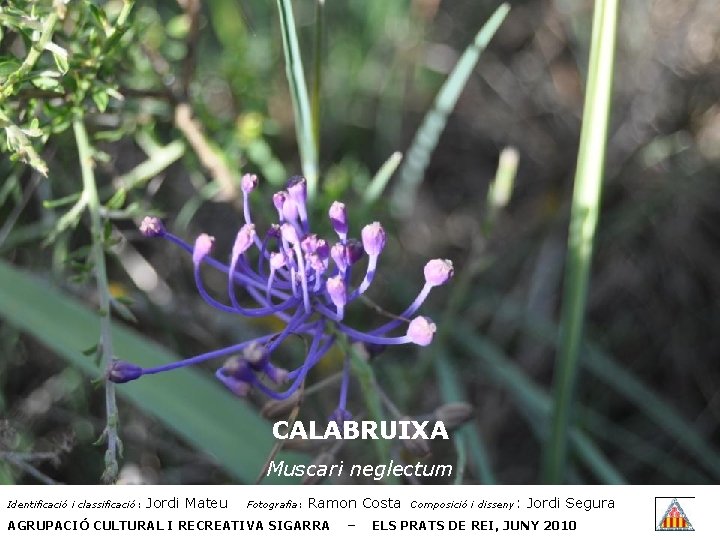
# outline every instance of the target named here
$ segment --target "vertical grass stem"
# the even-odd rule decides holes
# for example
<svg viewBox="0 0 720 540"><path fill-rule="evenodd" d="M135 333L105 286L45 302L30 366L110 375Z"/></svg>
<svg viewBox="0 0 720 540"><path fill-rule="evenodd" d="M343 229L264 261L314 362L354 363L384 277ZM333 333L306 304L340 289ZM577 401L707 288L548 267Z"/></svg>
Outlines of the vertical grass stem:
<svg viewBox="0 0 720 540"><path fill-rule="evenodd" d="M317 189L318 175L318 157L313 125L311 109L300 52L294 18L291 0L277 0L282 32L283 49L285 57L287 78L289 82L295 120L295 126L303 172L307 181L308 197L313 199Z"/></svg>
<svg viewBox="0 0 720 540"><path fill-rule="evenodd" d="M581 344L593 243L598 217L610 110L618 9L618 0L596 0L594 12L588 78L571 212L560 331L560 343L555 364L554 399L551 434L545 449L545 480L549 483L562 483L566 469L569 427Z"/></svg>

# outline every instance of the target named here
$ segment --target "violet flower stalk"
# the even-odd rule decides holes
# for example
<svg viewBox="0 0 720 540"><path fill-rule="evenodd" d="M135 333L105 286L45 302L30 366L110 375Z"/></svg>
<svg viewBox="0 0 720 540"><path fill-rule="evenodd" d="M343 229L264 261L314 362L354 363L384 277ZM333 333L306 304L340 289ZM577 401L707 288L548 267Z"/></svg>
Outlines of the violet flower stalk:
<svg viewBox="0 0 720 540"><path fill-rule="evenodd" d="M117 383L124 383L144 376L168 371L222 357L230 357L216 372L216 377L234 394L245 397L253 388L276 400L288 399L301 385L310 371L333 345L338 334L345 334L351 341L360 342L369 348L406 344L430 345L437 327L429 318L415 315L433 287L446 283L453 275L452 261L439 259L431 260L425 266L425 284L415 299L400 316L377 328L365 331L352 328L343 322L347 306L362 295L371 286L380 257L386 246L386 234L379 221L366 225L361 232L361 242L347 237L350 229L345 205L338 201L331 205L328 215L338 240L331 242L311 232L306 202L307 192L305 179L298 176L291 178L285 190L274 194L272 199L279 221L261 235L252 219L249 197L258 184L256 175L245 175L242 179L244 225L239 230L227 264L211 256L215 238L203 233L191 244L169 233L157 217L145 217L139 228L144 236L167 239L191 255L197 289L204 301L219 310L247 317L277 316L287 324L281 331L172 363L146 368L120 360L115 361L108 373L108 378ZM298 366L289 371L274 364L271 359L273 351L291 334L308 336L310 343L306 357ZM215 298L205 287L202 275L203 267L210 267L227 275L227 300ZM338 406L329 419L340 423L353 417L347 409L350 367L345 359ZM358 286L353 286L351 276L367 254L364 276ZM243 289L255 302L252 306L242 306L236 292ZM397 327L407 325L404 334L390 335ZM251 251L258 251L255 265L248 256Z"/></svg>

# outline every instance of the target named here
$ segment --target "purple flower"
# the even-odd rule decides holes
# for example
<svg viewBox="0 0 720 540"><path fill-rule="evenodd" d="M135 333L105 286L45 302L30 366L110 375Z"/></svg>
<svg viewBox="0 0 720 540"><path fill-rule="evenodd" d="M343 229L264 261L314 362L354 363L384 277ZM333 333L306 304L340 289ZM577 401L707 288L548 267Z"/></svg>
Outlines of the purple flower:
<svg viewBox="0 0 720 540"><path fill-rule="evenodd" d="M384 230L379 222L375 222L365 226L362 230L362 242L364 250L368 253L369 256L378 256L384 248L385 244L385 234Z"/></svg>
<svg viewBox="0 0 720 540"><path fill-rule="evenodd" d="M201 233L192 245L168 232L157 217L143 218L140 229L146 237L163 237L192 255L195 282L200 295L210 306L226 312L247 317L275 316L285 322L284 330L172 363L145 368L123 361L115 361L108 374L109 379L118 383L223 357L229 358L216 372L216 377L231 391L241 397L256 389L274 400L286 399L295 393L311 370L322 358L341 334L368 350L381 350L387 346L411 343L427 347L431 342L437 327L429 318L415 315L432 288L446 283L453 275L452 261L438 259L430 261L425 266L425 285L414 300L402 314L375 329L362 332L343 323L346 308L371 286L379 259L386 243L386 234L379 221L366 225L361 232L361 241L346 238L350 229L345 204L334 202L327 213L339 241L330 241L311 232L306 205L307 188L305 179L298 176L291 179L285 190L274 194L272 198L279 221L260 233L252 219L248 195L257 187L257 176L246 174L242 179L244 225L238 231L227 265L211 255L215 238ZM306 357L289 371L272 363L273 352L289 335L306 335L310 342ZM227 279L226 299L217 298L204 287L203 270L209 267L224 274ZM331 418L340 423L352 417L346 408L350 373L349 362L346 357L338 406ZM251 306L240 305L237 289L245 291L255 304ZM409 320L405 334L389 335ZM352 280L353 274L365 265L363 279ZM361 264L366 253L367 265Z"/></svg>
<svg viewBox="0 0 720 540"><path fill-rule="evenodd" d="M235 242L232 249L232 262L231 266L235 267L235 263L239 257L247 251L253 244L256 238L255 227L253 224L244 224L237 234Z"/></svg>
<svg viewBox="0 0 720 540"><path fill-rule="evenodd" d="M163 223L159 218L147 216L142 221L139 229L142 234L147 237L154 237L161 236L165 233L165 229Z"/></svg>
<svg viewBox="0 0 720 540"><path fill-rule="evenodd" d="M243 192L248 193L252 192L256 188L258 184L258 180L256 175L252 174L244 174L241 180L241 188Z"/></svg>
<svg viewBox="0 0 720 540"><path fill-rule="evenodd" d="M140 377L143 373L140 367L130 363L118 360L114 360L111 365L107 376L108 379L116 383L122 383L134 380Z"/></svg>
<svg viewBox="0 0 720 540"><path fill-rule="evenodd" d="M339 236L344 239L348 231L348 223L345 205L341 202L335 201L331 206L328 212L332 227Z"/></svg>
<svg viewBox="0 0 720 540"><path fill-rule="evenodd" d="M287 199L287 193L283 191L274 194L272 198L275 207L279 214L280 219L282 220L282 211L284 204Z"/></svg>
<svg viewBox="0 0 720 540"><path fill-rule="evenodd" d="M342 320L343 317L343 311L347 301L347 293L345 284L342 276L339 274L327 279L326 284L327 293L337 310L337 317Z"/></svg>
<svg viewBox="0 0 720 540"><path fill-rule="evenodd" d="M199 266L202 261L211 251L215 240L215 238L203 233L196 239L192 254L193 263L196 267Z"/></svg>
<svg viewBox="0 0 720 540"><path fill-rule="evenodd" d="M287 192L291 199L300 207L305 207L307 196L307 186L305 178L301 176L292 176L287 183Z"/></svg>

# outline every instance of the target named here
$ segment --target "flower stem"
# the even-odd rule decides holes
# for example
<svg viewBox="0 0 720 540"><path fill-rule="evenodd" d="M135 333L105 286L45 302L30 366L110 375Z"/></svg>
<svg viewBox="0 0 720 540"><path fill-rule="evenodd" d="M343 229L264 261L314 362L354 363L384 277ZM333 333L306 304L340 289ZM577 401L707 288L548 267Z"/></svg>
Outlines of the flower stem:
<svg viewBox="0 0 720 540"><path fill-rule="evenodd" d="M109 369L113 359L112 346L110 300L104 250L104 231L100 213L101 207L93 170L92 152L82 117L77 117L72 124L78 149L83 185L83 197L87 202L87 207L90 218L90 229L92 241L91 249L97 288L100 319L100 344L102 364ZM116 480L119 471L118 458L122 451L122 444L118 436L118 415L114 383L107 380L105 384L106 424L104 435L107 441L107 450L105 456L105 469L102 479L110 484Z"/></svg>

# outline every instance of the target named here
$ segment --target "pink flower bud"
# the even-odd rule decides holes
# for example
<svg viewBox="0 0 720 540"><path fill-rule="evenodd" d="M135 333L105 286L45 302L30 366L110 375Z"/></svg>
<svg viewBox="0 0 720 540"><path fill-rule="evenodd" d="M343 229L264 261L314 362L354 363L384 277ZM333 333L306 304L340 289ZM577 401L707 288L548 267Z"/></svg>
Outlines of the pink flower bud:
<svg viewBox="0 0 720 540"><path fill-rule="evenodd" d="M436 326L431 319L422 316L418 316L409 323L407 334L408 338L415 344L422 346L427 346L432 342L433 336L436 330Z"/></svg>
<svg viewBox="0 0 720 540"><path fill-rule="evenodd" d="M282 238L291 244L295 244L299 243L299 240L297 232L295 228L292 224L288 223L284 223L281 227Z"/></svg>
<svg viewBox="0 0 720 540"><path fill-rule="evenodd" d="M235 262L240 255L244 253L252 246L256 236L255 228L254 224L244 224L237 234L235 242L232 251L232 261Z"/></svg>
<svg viewBox="0 0 720 540"><path fill-rule="evenodd" d="M386 236L384 230L379 222L374 222L374 223L367 225L363 228L361 233L363 246L368 255L373 256L378 256L382 251L385 245Z"/></svg>
<svg viewBox="0 0 720 540"><path fill-rule="evenodd" d="M165 232L165 228L163 223L159 218L150 216L146 216L142 221L139 229L142 234L146 237L153 237L162 236Z"/></svg>
<svg viewBox="0 0 720 540"><path fill-rule="evenodd" d="M252 192L256 188L258 184L258 180L256 175L252 174L244 174L241 180L241 188L243 192L248 193Z"/></svg>
<svg viewBox="0 0 720 540"><path fill-rule="evenodd" d="M347 302L347 293L345 285L341 276L337 275L327 279L326 285L327 291L334 305L338 307L343 307Z"/></svg>
<svg viewBox="0 0 720 540"><path fill-rule="evenodd" d="M277 270L285 266L287 262L287 260L284 254L280 252L273 252L270 256L270 266L272 270Z"/></svg>
<svg viewBox="0 0 720 540"><path fill-rule="evenodd" d="M272 198L275 207L279 213L282 213L282 209L285 202L287 198L287 192L281 191L274 194Z"/></svg>
<svg viewBox="0 0 720 540"><path fill-rule="evenodd" d="M307 195L307 183L305 178L301 176L294 176L289 179L287 186L287 191L291 199L298 205L303 205L306 203Z"/></svg>
<svg viewBox="0 0 720 540"><path fill-rule="evenodd" d="M337 243L332 246L330 251L330 255L335 263L339 271L343 272L347 269L348 265L347 255L345 247L341 243Z"/></svg>
<svg viewBox="0 0 720 540"><path fill-rule="evenodd" d="M317 246L318 240L316 234L310 234L304 238L301 243L301 247L303 251L307 254L315 253Z"/></svg>
<svg viewBox="0 0 720 540"><path fill-rule="evenodd" d="M215 238L203 233L198 236L195 242L192 256L193 264L197 267L204 258L209 254L214 244Z"/></svg>
<svg viewBox="0 0 720 540"><path fill-rule="evenodd" d="M333 228L338 235L343 236L347 234L348 230L348 224L346 208L342 202L335 201L329 208L329 216Z"/></svg>
<svg viewBox="0 0 720 540"><path fill-rule="evenodd" d="M314 271L322 273L326 271L328 266L327 262L327 258L324 259L319 256L318 253L313 253L308 256L308 262L310 266Z"/></svg>
<svg viewBox="0 0 720 540"><path fill-rule="evenodd" d="M298 215L298 207L296 203L291 198L286 198L282 206L282 216L284 220L289 221L293 221L297 219Z"/></svg>
<svg viewBox="0 0 720 540"><path fill-rule="evenodd" d="M432 286L437 286L442 285L448 281L454 274L454 270L452 261L447 259L434 259L425 264L424 271L425 279L428 284Z"/></svg>

